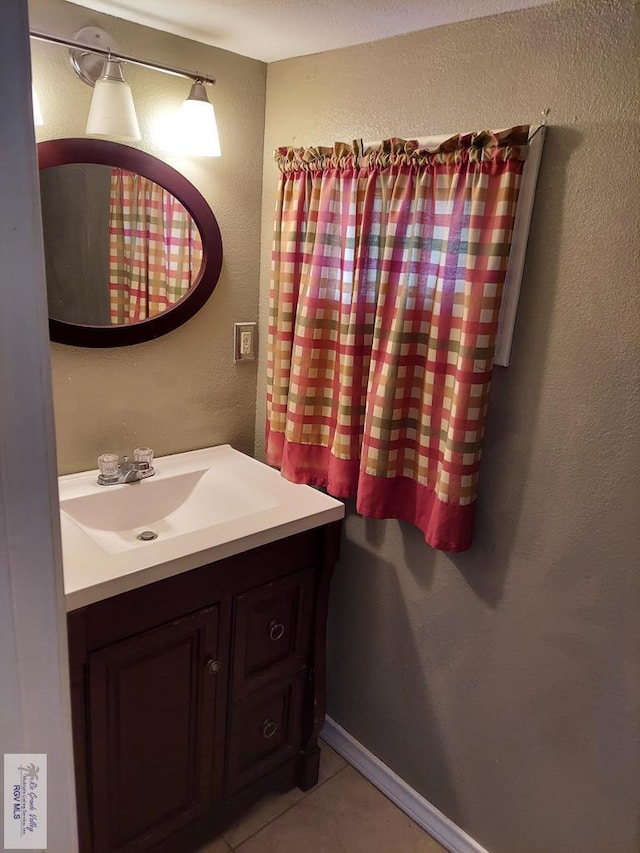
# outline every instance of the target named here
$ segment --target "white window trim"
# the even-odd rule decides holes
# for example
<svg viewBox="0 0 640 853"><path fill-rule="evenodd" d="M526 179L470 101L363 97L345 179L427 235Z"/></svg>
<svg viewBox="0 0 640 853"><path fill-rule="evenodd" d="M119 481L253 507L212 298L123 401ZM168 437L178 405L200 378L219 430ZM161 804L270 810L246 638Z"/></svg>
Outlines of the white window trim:
<svg viewBox="0 0 640 853"><path fill-rule="evenodd" d="M546 125L541 125L530 132L529 153L524 165L507 269L497 336L494 365L509 367L519 298L534 203L536 187L546 130Z"/></svg>

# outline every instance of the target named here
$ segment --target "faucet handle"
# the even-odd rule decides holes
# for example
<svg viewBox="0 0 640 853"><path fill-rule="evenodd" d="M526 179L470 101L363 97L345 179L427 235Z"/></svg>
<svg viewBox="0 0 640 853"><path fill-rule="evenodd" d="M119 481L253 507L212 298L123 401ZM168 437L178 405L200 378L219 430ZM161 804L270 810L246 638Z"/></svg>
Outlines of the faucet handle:
<svg viewBox="0 0 640 853"><path fill-rule="evenodd" d="M97 479L98 485L109 485L117 482L119 474L119 458L117 454L110 453L106 453L99 456L97 461L99 473Z"/></svg>
<svg viewBox="0 0 640 853"><path fill-rule="evenodd" d="M148 467L152 467L153 459L153 450L147 447L143 447L134 449L134 462L139 463L147 463Z"/></svg>
<svg viewBox="0 0 640 853"><path fill-rule="evenodd" d="M141 472L141 476L144 477L153 475L154 471L153 464L153 449L145 447L143 448L136 448L134 451L134 469L139 472Z"/></svg>
<svg viewBox="0 0 640 853"><path fill-rule="evenodd" d="M104 453L97 458L99 474L106 478L114 477L118 475L119 458L117 454L111 453Z"/></svg>

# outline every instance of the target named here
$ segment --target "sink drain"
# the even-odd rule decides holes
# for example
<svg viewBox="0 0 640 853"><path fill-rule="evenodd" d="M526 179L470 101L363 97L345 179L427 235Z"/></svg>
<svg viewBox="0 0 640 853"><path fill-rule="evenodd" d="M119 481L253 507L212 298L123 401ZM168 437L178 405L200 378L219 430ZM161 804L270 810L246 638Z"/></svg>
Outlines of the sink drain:
<svg viewBox="0 0 640 853"><path fill-rule="evenodd" d="M154 532L149 530L145 530L138 534L136 538L142 541L149 541L154 540L158 538L158 534Z"/></svg>

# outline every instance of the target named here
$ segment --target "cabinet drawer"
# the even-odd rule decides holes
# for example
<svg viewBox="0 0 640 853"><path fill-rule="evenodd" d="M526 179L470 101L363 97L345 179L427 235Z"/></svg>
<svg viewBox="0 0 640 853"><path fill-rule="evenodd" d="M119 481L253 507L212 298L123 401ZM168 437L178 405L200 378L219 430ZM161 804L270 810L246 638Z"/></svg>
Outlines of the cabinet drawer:
<svg viewBox="0 0 640 853"><path fill-rule="evenodd" d="M270 687L237 701L232 707L227 756L226 795L230 796L294 756L301 743L300 720L304 691L305 672L301 672L293 681Z"/></svg>
<svg viewBox="0 0 640 853"><path fill-rule="evenodd" d="M275 680L290 676L306 665L310 639L312 615L314 570L308 569L251 590L236 597L235 604L233 694L236 698L252 690L260 688Z"/></svg>

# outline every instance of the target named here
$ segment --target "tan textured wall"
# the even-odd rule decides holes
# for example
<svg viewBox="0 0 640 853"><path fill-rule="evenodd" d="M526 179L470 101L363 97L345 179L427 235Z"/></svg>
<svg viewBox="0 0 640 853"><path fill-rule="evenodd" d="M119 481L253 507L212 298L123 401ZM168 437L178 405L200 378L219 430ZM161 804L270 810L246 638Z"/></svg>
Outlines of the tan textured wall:
<svg viewBox="0 0 640 853"><path fill-rule="evenodd" d="M350 513L332 596L329 660L329 712L340 724L493 853L637 853L640 756L638 469L638 328L639 162L638 15L633 3L581 0L451 26L359 47L269 65L265 138L261 310L264 330L271 226L277 178L270 152L278 145L331 144L334 140L432 134L533 122L549 106L551 126L544 153L510 369L496 369L486 441L474 549L453 557L429 549L415 529L401 523L365 521ZM257 437L263 436L264 364L259 373Z"/></svg>
<svg viewBox="0 0 640 853"><path fill-rule="evenodd" d="M95 467L97 454L109 449L122 453L142 444L152 446L158 455L227 442L246 452L253 452L256 375L255 365L233 365L233 322L257 320L261 188L266 64L90 11L58 0L29 0L31 27L68 37L85 25L103 26L115 39L123 52L213 75L217 81L210 94L216 110L224 156L218 159L179 157L169 154L157 145L158 130L169 109L177 109L189 91L189 81L126 65L126 78L132 87L143 138L137 146L177 168L198 187L215 212L222 233L224 252L223 270L215 292L201 311L183 327L152 342L124 348L91 350L51 344L59 471L65 473ZM83 136L92 92L71 70L66 49L32 41L34 77L47 125L38 130L38 142L52 137Z"/></svg>

